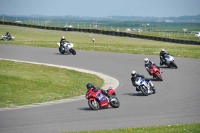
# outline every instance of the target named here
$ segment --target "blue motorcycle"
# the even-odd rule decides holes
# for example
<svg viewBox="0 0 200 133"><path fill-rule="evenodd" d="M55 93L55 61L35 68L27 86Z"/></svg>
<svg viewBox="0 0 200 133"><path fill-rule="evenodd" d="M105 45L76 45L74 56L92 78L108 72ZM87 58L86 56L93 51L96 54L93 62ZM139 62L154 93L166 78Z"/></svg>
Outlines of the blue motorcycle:
<svg viewBox="0 0 200 133"><path fill-rule="evenodd" d="M178 67L175 62L175 60L173 56L169 54L168 53L165 57L165 61L164 63L161 59L160 62L161 67L163 65L169 66L167 67L171 68L176 68L177 70Z"/></svg>
<svg viewBox="0 0 200 133"><path fill-rule="evenodd" d="M141 77L137 77L135 81L136 88L142 92L145 96L148 96L150 94L155 94L156 92L155 88L153 88L149 85L151 84L143 78Z"/></svg>

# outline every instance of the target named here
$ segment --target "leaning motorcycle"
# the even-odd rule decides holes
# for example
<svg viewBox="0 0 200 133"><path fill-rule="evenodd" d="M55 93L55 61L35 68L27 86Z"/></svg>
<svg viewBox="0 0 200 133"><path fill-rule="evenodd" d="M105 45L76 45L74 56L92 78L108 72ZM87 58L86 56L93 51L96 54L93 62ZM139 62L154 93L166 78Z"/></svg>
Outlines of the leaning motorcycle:
<svg viewBox="0 0 200 133"><path fill-rule="evenodd" d="M113 88L110 87L107 91L108 95L110 95L110 98L109 98L103 94L102 95L101 90L99 90L95 92L94 93L93 88L89 89L86 93L85 97L86 97L87 100L88 98L88 104L91 109L96 110L103 108L108 108L109 105L114 108L118 108L120 105L120 103Z"/></svg>
<svg viewBox="0 0 200 133"><path fill-rule="evenodd" d="M141 77L137 77L135 81L136 88L142 92L145 96L147 96L152 93L153 94L157 93L156 92L156 89L155 88L151 88L150 83L143 78ZM149 89L151 92L150 94L148 91Z"/></svg>
<svg viewBox="0 0 200 133"><path fill-rule="evenodd" d="M59 51L61 54L65 54L65 53L69 54L73 53L71 54L76 55L76 50L72 47L74 47L73 44L74 43L66 42L68 43L64 43L63 45L60 45L60 43L57 43L58 47L59 45Z"/></svg>
<svg viewBox="0 0 200 133"><path fill-rule="evenodd" d="M166 65L171 68L178 68L174 60L174 57L172 55L168 54L165 56L165 64L164 61L163 63L161 59L160 64L161 65Z"/></svg>
<svg viewBox="0 0 200 133"><path fill-rule="evenodd" d="M154 65L153 64L149 70L149 74L153 76L153 78L155 78L161 81L163 81L162 74L160 70Z"/></svg>
<svg viewBox="0 0 200 133"><path fill-rule="evenodd" d="M12 40L14 40L15 37L14 36L10 36L12 37L10 38L4 35L3 34L1 40L7 41Z"/></svg>

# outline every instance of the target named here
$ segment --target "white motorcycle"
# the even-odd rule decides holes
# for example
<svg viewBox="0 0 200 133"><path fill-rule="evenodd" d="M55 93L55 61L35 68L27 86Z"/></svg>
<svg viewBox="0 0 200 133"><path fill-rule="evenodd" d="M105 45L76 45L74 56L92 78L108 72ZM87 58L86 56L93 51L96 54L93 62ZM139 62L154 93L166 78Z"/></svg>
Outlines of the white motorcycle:
<svg viewBox="0 0 200 133"><path fill-rule="evenodd" d="M174 57L172 55L168 54L165 56L165 62L160 61L161 66L162 65L166 65L171 68L178 68L174 60Z"/></svg>
<svg viewBox="0 0 200 133"><path fill-rule="evenodd" d="M73 47L73 43L68 42L64 43L66 44L60 45L60 43L57 43L58 47L59 45L59 50L61 54L65 54L66 52L68 54L73 53L71 54L76 55L76 52L74 48Z"/></svg>
<svg viewBox="0 0 200 133"><path fill-rule="evenodd" d="M151 84L143 78L141 77L137 77L135 81L136 88L142 92L145 96L148 96L150 94L155 94L156 92L155 88L153 88L149 85Z"/></svg>
<svg viewBox="0 0 200 133"><path fill-rule="evenodd" d="M2 40L6 41L13 40L14 40L15 37L13 36L11 36L11 38L6 37L8 36L2 35Z"/></svg>

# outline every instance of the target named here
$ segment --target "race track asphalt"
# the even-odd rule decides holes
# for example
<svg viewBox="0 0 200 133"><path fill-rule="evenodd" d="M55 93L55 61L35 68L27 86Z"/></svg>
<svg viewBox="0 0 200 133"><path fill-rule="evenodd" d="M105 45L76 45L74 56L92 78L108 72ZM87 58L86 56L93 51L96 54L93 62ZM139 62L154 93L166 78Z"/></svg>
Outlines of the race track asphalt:
<svg viewBox="0 0 200 133"><path fill-rule="evenodd" d="M102 73L114 77L119 81L119 87L115 90L120 101L121 105L118 109L110 108L96 111L90 110L86 99L79 100L57 104L52 104L44 106L37 106L26 108L22 108L10 110L0 110L0 133L54 133L68 131L98 130L107 129L112 129L130 127L137 127L163 125L190 123L200 123L200 87L199 83L200 75L200 59L182 58L175 57L175 61L178 66L178 69L171 69L163 67L161 69L163 72L163 81L152 81L157 91L156 93L148 96L144 96L140 93L136 92L131 83L131 71L135 70L139 73L145 75L146 77L150 77L144 67L143 59L147 57L159 65L159 57L157 56L128 54L104 52L100 52L77 50L77 55L61 55L57 48L44 48L8 45L0 44L0 58L15 60L34 62L52 64L73 67Z"/></svg>

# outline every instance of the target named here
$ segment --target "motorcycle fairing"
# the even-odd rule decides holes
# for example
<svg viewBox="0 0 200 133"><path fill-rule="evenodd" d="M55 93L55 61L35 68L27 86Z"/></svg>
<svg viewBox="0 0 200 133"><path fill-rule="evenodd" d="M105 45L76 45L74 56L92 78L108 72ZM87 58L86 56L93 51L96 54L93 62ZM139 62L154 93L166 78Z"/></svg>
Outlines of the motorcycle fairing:
<svg viewBox="0 0 200 133"><path fill-rule="evenodd" d="M101 93L99 91L96 95L96 98L101 102L107 101L106 97Z"/></svg>

